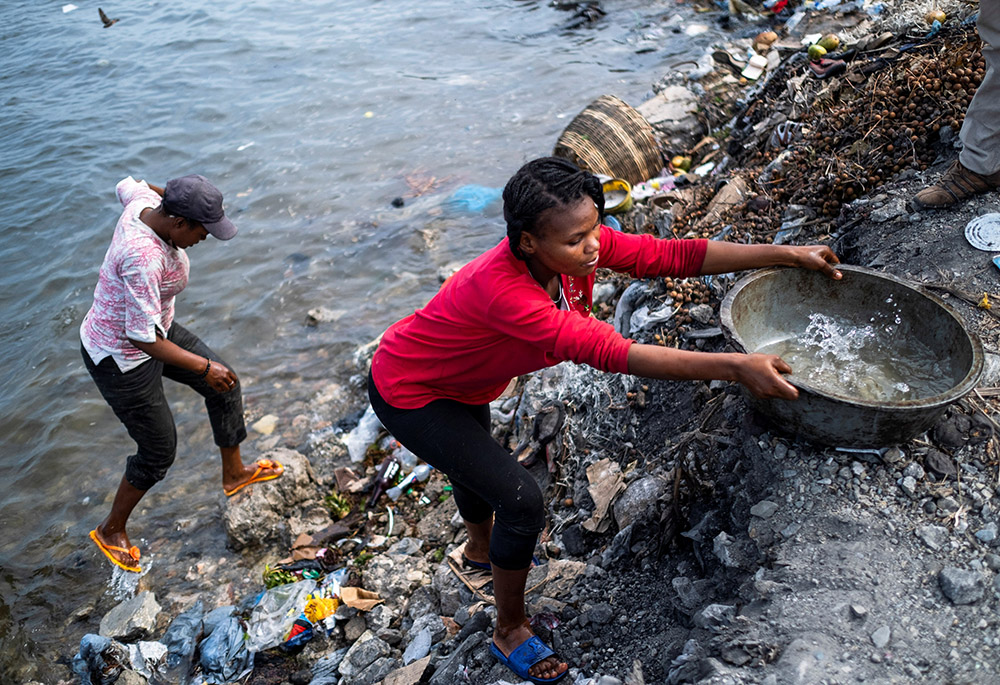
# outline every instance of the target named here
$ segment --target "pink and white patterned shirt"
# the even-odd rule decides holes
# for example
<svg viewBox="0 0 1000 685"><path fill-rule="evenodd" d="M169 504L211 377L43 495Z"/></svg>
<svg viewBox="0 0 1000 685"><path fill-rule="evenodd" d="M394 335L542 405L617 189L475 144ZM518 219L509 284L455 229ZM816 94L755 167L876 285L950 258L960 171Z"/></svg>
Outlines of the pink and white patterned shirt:
<svg viewBox="0 0 1000 685"><path fill-rule="evenodd" d="M150 359L148 355L133 345L130 340L155 343L157 332L165 338L173 321L175 296L186 287L189 275L189 260L183 249L175 248L164 241L148 226L139 219L142 209L158 207L162 198L144 182L135 180L130 176L117 183L116 193L124 208L115 228L114 234L100 270L92 306L81 325L80 334L83 346L96 365L110 355L123 373Z"/></svg>

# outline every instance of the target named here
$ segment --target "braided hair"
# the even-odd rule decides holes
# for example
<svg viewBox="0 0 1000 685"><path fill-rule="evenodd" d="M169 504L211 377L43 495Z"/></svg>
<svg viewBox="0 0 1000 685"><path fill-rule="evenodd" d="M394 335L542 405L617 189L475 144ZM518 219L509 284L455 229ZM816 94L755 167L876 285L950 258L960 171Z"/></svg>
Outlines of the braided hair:
<svg viewBox="0 0 1000 685"><path fill-rule="evenodd" d="M507 183L503 191L503 209L509 244L513 253L518 259L526 260L519 247L522 231L537 235L537 220L542 213L551 208L570 205L585 196L592 198L603 221L604 213L604 197L601 182L593 175L582 170L570 161L555 157L546 157L533 160L521 167Z"/></svg>

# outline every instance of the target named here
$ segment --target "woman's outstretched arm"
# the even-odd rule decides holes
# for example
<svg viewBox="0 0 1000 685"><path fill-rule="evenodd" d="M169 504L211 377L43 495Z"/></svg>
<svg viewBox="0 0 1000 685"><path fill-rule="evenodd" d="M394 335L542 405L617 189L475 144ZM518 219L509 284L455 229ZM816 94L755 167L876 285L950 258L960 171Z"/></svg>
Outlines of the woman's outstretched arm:
<svg viewBox="0 0 1000 685"><path fill-rule="evenodd" d="M674 348L635 343L628 348L628 368L630 374L650 378L674 380L724 380L740 382L756 397L794 399L798 397L798 390L781 375L791 372L791 368L777 355L729 353L711 353L682 350Z"/></svg>
<svg viewBox="0 0 1000 685"><path fill-rule="evenodd" d="M751 245L718 241L708 241L705 255L700 274L717 274L773 266L788 266L804 268L822 272L834 279L841 279L841 272L834 267L840 262L836 255L828 246L822 245L795 246L789 245Z"/></svg>

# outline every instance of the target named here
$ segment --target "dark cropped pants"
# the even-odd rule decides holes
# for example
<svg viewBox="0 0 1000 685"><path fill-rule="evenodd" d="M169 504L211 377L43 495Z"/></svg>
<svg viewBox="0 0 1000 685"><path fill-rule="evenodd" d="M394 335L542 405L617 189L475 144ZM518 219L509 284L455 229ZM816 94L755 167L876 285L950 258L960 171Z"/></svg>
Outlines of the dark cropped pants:
<svg viewBox="0 0 1000 685"><path fill-rule="evenodd" d="M526 568L530 565L538 535L544 527L545 515L542 493L533 477L511 454L494 440L490 432L489 405L470 405L451 400L436 400L419 409L407 410L393 407L384 400L369 375L368 389L372 407L387 430L403 445L420 458L449 477L459 512L465 520L473 524L482 523L495 514L490 547L490 562L503 569L514 570Z"/></svg>
<svg viewBox="0 0 1000 685"><path fill-rule="evenodd" d="M101 393L137 445L137 452L127 459L125 479L137 489L145 491L164 478L175 457L177 440L175 423L164 394L162 376L187 385L204 397L216 444L222 448L239 445L247 436L244 421L240 383L228 392L221 393L213 389L195 373L152 359L122 374L113 358L107 357L95 366L88 353L80 346L86 367ZM175 322L169 330L167 339L186 350L229 366L197 337Z"/></svg>

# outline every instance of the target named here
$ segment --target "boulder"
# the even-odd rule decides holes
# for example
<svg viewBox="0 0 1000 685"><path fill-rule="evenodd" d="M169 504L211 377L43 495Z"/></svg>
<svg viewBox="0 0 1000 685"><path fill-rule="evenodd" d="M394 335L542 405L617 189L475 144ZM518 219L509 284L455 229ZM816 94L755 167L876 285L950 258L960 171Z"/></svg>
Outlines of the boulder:
<svg viewBox="0 0 1000 685"><path fill-rule="evenodd" d="M275 543L290 546L292 538L288 521L303 503L322 498L323 494L314 477L308 459L297 452L282 447L265 453L262 457L278 461L284 466L284 474L276 479L247 486L234 496L227 499L223 518L230 545L237 550L269 543Z"/></svg>
<svg viewBox="0 0 1000 685"><path fill-rule="evenodd" d="M109 611L101 620L99 631L100 636L108 637L125 642L135 641L149 636L156 624L156 619L160 612L161 608L151 591L142 591L134 597L119 604Z"/></svg>
<svg viewBox="0 0 1000 685"><path fill-rule="evenodd" d="M676 150L685 150L693 146L703 136L703 126L697 115L699 107L698 97L686 87L676 85L666 87L656 95L640 105L636 109L659 134L664 137L668 148Z"/></svg>

